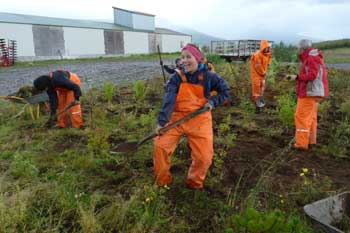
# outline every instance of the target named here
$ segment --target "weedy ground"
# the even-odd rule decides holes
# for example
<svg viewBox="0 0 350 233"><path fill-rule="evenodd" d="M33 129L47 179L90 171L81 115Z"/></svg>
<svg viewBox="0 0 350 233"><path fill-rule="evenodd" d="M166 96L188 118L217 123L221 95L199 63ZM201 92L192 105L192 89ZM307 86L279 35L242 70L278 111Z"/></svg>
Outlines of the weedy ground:
<svg viewBox="0 0 350 233"><path fill-rule="evenodd" d="M231 88L232 99L230 105L217 108L213 111L215 156L207 177L204 190L189 190L184 183L190 163L190 149L185 138L181 140L172 158L173 184L161 188L154 184L152 142L147 143L134 152L121 154L110 154L110 149L122 142L139 140L153 131L156 125L157 113L161 105L164 90L161 76L148 81L139 81L125 86L115 86L110 83L104 83L101 88L90 89L81 100L86 129L45 129L43 125L48 116L43 107L41 117L34 120L26 110L18 118L13 118L21 109L23 105L2 101L0 107L0 232L298 232L317 232L301 209L304 205L336 193L350 189L350 121L350 73L329 69L330 97L320 104L318 145L305 152L289 149L294 136L293 118L296 102L294 84L284 79L285 74L297 72L298 66L283 66L274 60L269 72L265 97L267 105L260 114L255 114L255 107L251 104L249 70L247 64L232 64L221 62L216 65L217 73L227 81Z"/></svg>

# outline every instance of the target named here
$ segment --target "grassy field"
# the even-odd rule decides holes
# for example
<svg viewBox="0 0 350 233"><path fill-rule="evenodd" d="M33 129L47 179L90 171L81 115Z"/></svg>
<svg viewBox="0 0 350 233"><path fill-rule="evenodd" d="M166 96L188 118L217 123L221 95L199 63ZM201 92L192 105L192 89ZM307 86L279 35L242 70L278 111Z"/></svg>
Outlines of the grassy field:
<svg viewBox="0 0 350 233"><path fill-rule="evenodd" d="M329 49L323 50L325 62L330 64L349 63L350 63L350 48L338 48L334 49Z"/></svg>
<svg viewBox="0 0 350 233"><path fill-rule="evenodd" d="M286 73L296 72L294 66L282 66L274 61L270 68L265 97L267 105L262 114L255 114L255 108L250 100L250 84L248 65L220 63L216 68L217 72L226 79L231 88L232 101L230 106L217 108L213 112L214 140L215 156L207 177L204 189L195 191L186 188L184 181L191 161L189 148L186 140L181 140L172 158L173 184L161 188L154 184L153 169L152 142L147 143L134 152L122 154L110 154L110 149L125 141L138 141L153 131L156 125L156 116L161 104L163 91L161 76L149 81L138 81L128 86L115 86L107 82L100 88L91 89L81 98L86 129L47 129L42 126L49 116L43 107L38 118L35 108L28 108L15 118L22 109L23 105L0 101L0 232L187 232L243 232L247 233L278 232L316 232L301 208L306 204L339 192L350 189L350 141L350 100L349 96L350 74L343 71L329 70L330 84L330 97L319 105L319 144L306 152L292 150L289 146L294 136L293 118L295 103L294 85L283 78ZM348 230L346 221L341 227Z"/></svg>

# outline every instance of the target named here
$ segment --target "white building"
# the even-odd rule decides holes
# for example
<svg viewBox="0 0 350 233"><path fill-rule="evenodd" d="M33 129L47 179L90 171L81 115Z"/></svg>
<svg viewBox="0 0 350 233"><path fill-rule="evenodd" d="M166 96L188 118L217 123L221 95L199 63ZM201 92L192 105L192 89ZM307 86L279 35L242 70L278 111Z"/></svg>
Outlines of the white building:
<svg viewBox="0 0 350 233"><path fill-rule="evenodd" d="M18 60L36 60L87 57L109 56L135 54L141 54L156 53L158 44L162 52L178 52L184 44L191 42L192 39L190 35L185 34L162 28L155 28L155 15L132 11L113 7L114 15L114 23L109 23L84 20L67 19L27 15L7 13L0 13L0 38L13 40L17 40L17 50Z"/></svg>

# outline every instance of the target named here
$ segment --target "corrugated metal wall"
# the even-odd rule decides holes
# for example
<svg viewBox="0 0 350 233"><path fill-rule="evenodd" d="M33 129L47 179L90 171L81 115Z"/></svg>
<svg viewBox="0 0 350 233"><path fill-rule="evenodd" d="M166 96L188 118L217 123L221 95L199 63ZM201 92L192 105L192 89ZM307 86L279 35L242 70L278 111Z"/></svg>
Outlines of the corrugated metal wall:
<svg viewBox="0 0 350 233"><path fill-rule="evenodd" d="M118 54L141 54L156 53L158 43L162 52L179 52L182 45L191 41L191 37L187 36L129 31L118 31L103 29L82 28L68 27L61 27L37 25L29 25L13 23L0 23L0 38L17 40L18 44L18 60L53 59L64 57L68 58L71 57L98 56Z"/></svg>
<svg viewBox="0 0 350 233"><path fill-rule="evenodd" d="M66 55L70 56L99 55L105 55L104 38L104 29L77 28L69 27L64 27L64 36L66 51Z"/></svg>
<svg viewBox="0 0 350 233"><path fill-rule="evenodd" d="M169 35L163 34L162 37L162 44L163 52L177 52L181 50L182 46L183 46L186 44L191 42L191 38L189 36L173 35Z"/></svg>
<svg viewBox="0 0 350 233"><path fill-rule="evenodd" d="M105 54L109 55L110 54L124 54L124 41L123 32L121 31L104 30L104 40L105 50Z"/></svg>
<svg viewBox="0 0 350 233"><path fill-rule="evenodd" d="M35 54L37 56L59 56L63 54L65 54L65 46L64 42L63 27L45 26L37 25L33 25L33 35Z"/></svg>
<svg viewBox="0 0 350 233"><path fill-rule="evenodd" d="M0 23L0 38L7 39L16 40L17 42L17 48L18 56L35 56L33 37L32 25L19 24L5 23Z"/></svg>
<svg viewBox="0 0 350 233"><path fill-rule="evenodd" d="M148 33L139 32L125 31L124 32L124 44L125 54L145 54L149 53L149 48Z"/></svg>
<svg viewBox="0 0 350 233"><path fill-rule="evenodd" d="M149 53L156 53L158 52L157 47L158 44L160 49L161 53L162 51L161 35L160 34L150 33L148 34L149 38Z"/></svg>

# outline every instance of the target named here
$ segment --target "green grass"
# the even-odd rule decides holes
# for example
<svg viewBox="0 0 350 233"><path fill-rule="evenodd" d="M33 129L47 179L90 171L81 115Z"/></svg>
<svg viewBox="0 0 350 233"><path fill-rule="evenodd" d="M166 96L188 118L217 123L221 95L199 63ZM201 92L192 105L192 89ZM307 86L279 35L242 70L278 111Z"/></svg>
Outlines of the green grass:
<svg viewBox="0 0 350 233"><path fill-rule="evenodd" d="M345 63L350 63L350 48L338 48L334 49L329 49L323 50L325 62L330 64Z"/></svg>
<svg viewBox="0 0 350 233"><path fill-rule="evenodd" d="M250 100L250 85L247 65L222 63L217 66L218 73L224 77L233 88L231 92L236 102L234 106L218 108L213 111L215 157L205 181L205 189L194 191L185 187L185 180L190 162L190 150L185 139L180 142L172 158L173 183L167 187L154 186L153 167L153 146L151 140L132 153L111 155L109 150L122 141L136 141L151 133L156 126L156 116L161 103L163 91L161 82L154 80L131 84L127 88L119 86L112 87L108 84L99 88L94 88L81 99L86 129L46 129L42 126L48 116L44 114L40 119L32 121L30 117L23 115L16 119L11 118L19 111L5 101L0 101L0 232L190 232L259 232L259 228L272 229L276 232L312 232L310 223L302 211L302 205L347 188L332 187L334 180L327 179L323 171L331 172L340 168L329 170L325 167L320 168L321 173L311 169L304 177L299 176L301 165L290 166L297 158L323 156L320 162L327 160L338 162L331 153L323 153L337 146L342 154L342 163L346 164L350 157L348 144L336 143L330 136L336 128L338 135L348 135L348 109L338 103L348 103L344 99L350 87L350 75L336 70L329 71L332 92L326 107L322 107L322 148L307 154L295 154L286 151L287 143L293 136L282 134L292 112L290 105L281 118L280 98L273 99L275 106L279 111L275 111L273 106L258 116L254 114L254 107ZM294 85L288 86L278 75L285 67L277 65L275 84L270 84L269 89L281 96L294 90ZM345 127L336 127L340 120ZM285 171L294 176L283 176ZM275 221L279 224L274 226L269 224ZM322 164L314 163L318 169ZM285 100L284 105L292 102Z"/></svg>

